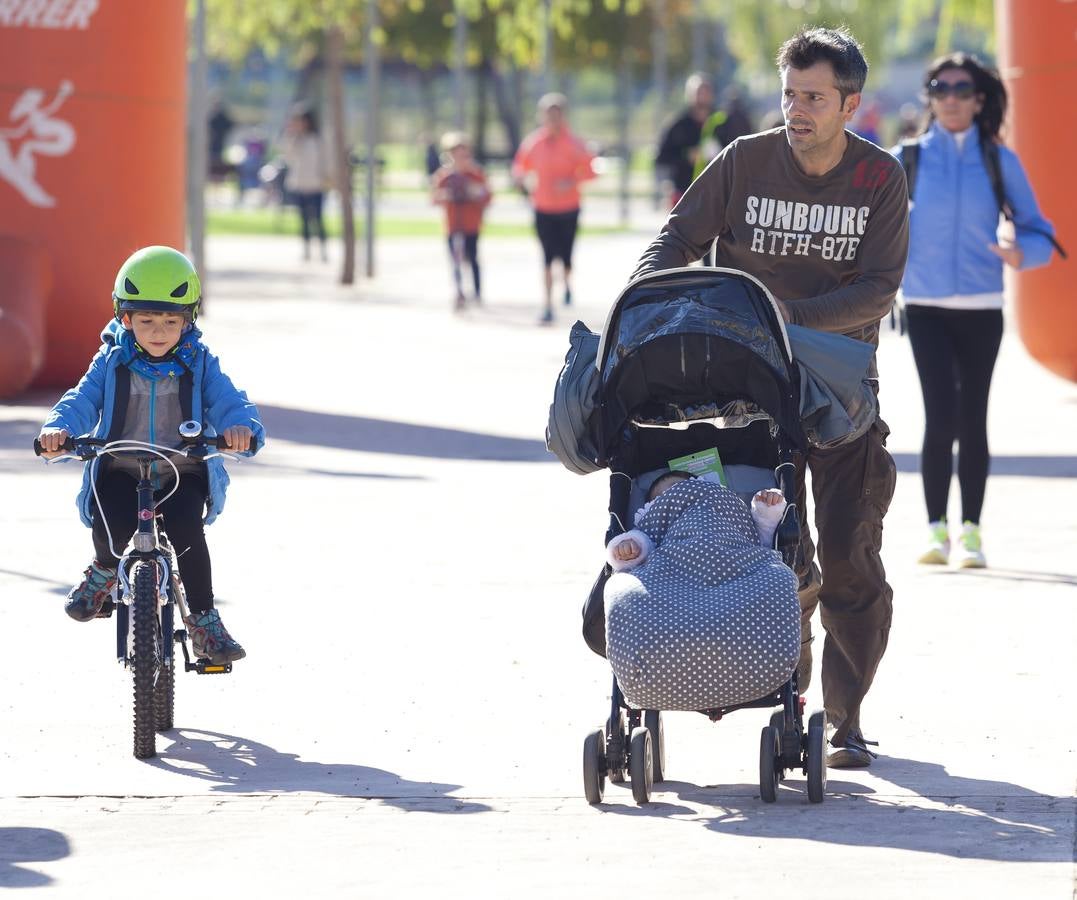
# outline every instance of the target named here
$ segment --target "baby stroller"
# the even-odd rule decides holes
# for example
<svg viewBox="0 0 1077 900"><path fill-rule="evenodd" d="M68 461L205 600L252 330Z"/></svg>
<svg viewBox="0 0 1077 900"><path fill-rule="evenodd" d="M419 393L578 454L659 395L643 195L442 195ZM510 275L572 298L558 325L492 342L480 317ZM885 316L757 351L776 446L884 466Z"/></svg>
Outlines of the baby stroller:
<svg viewBox="0 0 1077 900"><path fill-rule="evenodd" d="M610 468L609 526L605 542L630 528L649 484L676 458L713 448L718 450L729 486L744 498L764 487L780 487L789 505L774 536L774 547L792 569L800 546L793 455L807 446L799 415L799 382L782 319L771 295L759 281L740 271L712 268L682 268L646 275L627 286L609 313L597 350L598 389L591 424L598 465ZM824 712L813 712L805 729L795 667L799 644L799 613L785 621L786 641L795 640L792 670L783 684L761 688L761 696L699 710L715 721L738 709L779 707L761 733L760 790L764 802L775 802L778 784L790 769L805 772L810 802L823 801L826 777ZM584 742L583 767L585 796L592 805L602 801L606 779L622 783L629 776L635 802L648 803L653 784L663 780L666 762L661 708L634 708L614 674L611 709L605 728L593 731ZM607 657L603 593L612 570L606 565L584 606L584 638L592 650Z"/></svg>

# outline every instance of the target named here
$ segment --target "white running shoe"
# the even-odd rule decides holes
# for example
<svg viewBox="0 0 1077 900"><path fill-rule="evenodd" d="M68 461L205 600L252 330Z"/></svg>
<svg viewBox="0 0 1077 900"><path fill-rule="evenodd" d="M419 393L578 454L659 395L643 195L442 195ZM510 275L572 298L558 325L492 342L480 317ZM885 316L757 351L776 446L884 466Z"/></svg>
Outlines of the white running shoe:
<svg viewBox="0 0 1077 900"><path fill-rule="evenodd" d="M982 550L982 543L979 525L966 520L963 524L962 532L958 540L957 565L961 568L986 568L986 560Z"/></svg>
<svg viewBox="0 0 1077 900"><path fill-rule="evenodd" d="M951 547L951 543L949 538L947 522L943 520L928 523L930 534L928 548L918 559L919 564L936 565L944 565L948 564Z"/></svg>

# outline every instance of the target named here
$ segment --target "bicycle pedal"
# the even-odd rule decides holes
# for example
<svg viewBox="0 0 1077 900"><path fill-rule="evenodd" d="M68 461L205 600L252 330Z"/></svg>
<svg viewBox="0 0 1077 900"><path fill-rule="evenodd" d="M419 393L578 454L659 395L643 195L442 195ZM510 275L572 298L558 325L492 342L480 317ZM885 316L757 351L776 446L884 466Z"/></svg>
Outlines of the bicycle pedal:
<svg viewBox="0 0 1077 900"><path fill-rule="evenodd" d="M107 618L111 617L115 608L115 603L111 600L105 600L97 614L96 612L95 618Z"/></svg>
<svg viewBox="0 0 1077 900"><path fill-rule="evenodd" d="M222 664L215 664L206 659L199 659L192 663L187 663L185 667L187 671L194 671L198 674L227 674L232 672L232 664L229 662Z"/></svg>

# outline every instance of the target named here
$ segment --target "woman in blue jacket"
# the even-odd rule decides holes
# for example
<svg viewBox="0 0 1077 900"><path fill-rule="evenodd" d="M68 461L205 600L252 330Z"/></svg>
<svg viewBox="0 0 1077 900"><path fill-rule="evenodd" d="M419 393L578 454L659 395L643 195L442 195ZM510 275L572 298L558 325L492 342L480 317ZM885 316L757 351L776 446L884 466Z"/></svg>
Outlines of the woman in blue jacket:
<svg viewBox="0 0 1077 900"><path fill-rule="evenodd" d="M911 150L908 144L896 149L910 177L910 246L902 288L908 332L922 388L926 420L921 466L929 524L928 545L918 561L927 564L948 564L951 546L946 515L955 441L959 444L958 477L961 492L962 522L957 559L961 567L983 567L986 563L981 542L980 519L989 465L986 421L990 383L1003 331L1003 265L1022 270L1046 264L1051 256L1053 229L1041 213L1018 157L1001 143L1000 134L1008 98L998 73L970 55L955 53L937 60L926 73L927 125ZM993 168L1012 216L1013 235L999 237L1000 200L992 181Z"/></svg>

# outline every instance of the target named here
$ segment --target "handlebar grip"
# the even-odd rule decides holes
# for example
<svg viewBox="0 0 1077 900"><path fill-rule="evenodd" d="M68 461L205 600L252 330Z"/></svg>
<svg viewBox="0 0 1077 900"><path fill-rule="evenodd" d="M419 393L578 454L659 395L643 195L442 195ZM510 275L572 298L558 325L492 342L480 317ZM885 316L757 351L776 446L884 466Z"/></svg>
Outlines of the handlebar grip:
<svg viewBox="0 0 1077 900"><path fill-rule="evenodd" d="M222 435L218 435L215 439L217 449L225 450L229 450L229 445L226 438Z"/></svg>
<svg viewBox="0 0 1077 900"><path fill-rule="evenodd" d="M69 435L59 449L63 451L74 452L75 448L74 439ZM35 438L33 442L35 455L40 456L45 452L38 438Z"/></svg>

